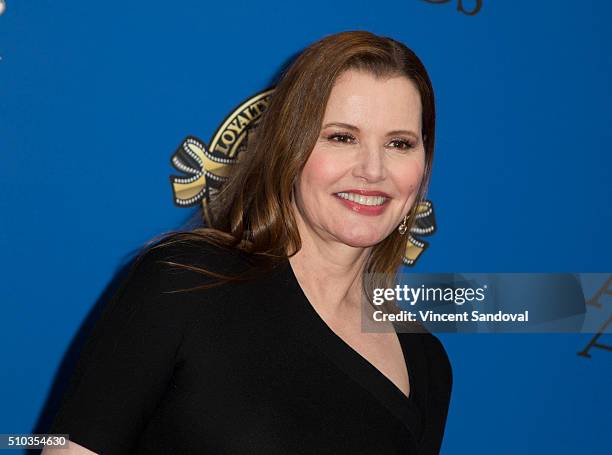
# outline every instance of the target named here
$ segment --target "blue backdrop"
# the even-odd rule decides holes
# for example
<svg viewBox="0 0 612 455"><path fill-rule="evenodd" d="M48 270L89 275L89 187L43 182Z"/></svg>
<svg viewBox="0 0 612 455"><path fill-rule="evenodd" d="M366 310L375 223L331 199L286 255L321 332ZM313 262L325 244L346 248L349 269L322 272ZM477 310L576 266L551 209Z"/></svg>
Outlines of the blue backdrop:
<svg viewBox="0 0 612 455"><path fill-rule="evenodd" d="M70 351L95 313L93 306L112 290L112 279L139 245L160 232L179 227L194 210L174 207L168 176L177 172L169 164L170 155L188 134L208 140L225 116L242 101L268 86L281 65L311 42L339 30L364 29L401 40L416 51L429 70L437 95L437 146L429 198L434 204L438 229L414 270L421 272L612 272L611 143L612 3L603 1L540 0L428 2L424 0L269 2L131 1L127 2L39 1L8 0L0 19L0 235L2 291L0 325L0 433L44 433ZM454 368L454 388L442 453L605 453L612 408L611 386L612 352L593 348L591 359L576 355L591 340L591 335L441 334ZM601 310L603 320L612 307L610 295ZM472 16L457 9L472 11L478 3L482 9Z"/></svg>

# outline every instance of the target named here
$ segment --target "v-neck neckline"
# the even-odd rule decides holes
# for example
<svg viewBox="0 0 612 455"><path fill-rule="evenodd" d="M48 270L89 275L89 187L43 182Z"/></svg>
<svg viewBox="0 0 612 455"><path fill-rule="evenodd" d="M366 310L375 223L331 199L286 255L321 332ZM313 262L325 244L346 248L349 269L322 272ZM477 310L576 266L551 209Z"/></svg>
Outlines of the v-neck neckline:
<svg viewBox="0 0 612 455"><path fill-rule="evenodd" d="M353 380L369 392L404 424L412 434L414 439L418 442L422 433L422 413L423 409L421 397L426 393L426 382L421 380L418 371L422 374L425 367L418 348L409 334L397 333L409 379L410 389L408 397L383 373L337 334L332 329L318 313L308 299L300 285L289 261L285 259L279 270L281 280L286 287L288 301L283 304L290 315L292 322L289 326L297 332L293 334L314 345Z"/></svg>

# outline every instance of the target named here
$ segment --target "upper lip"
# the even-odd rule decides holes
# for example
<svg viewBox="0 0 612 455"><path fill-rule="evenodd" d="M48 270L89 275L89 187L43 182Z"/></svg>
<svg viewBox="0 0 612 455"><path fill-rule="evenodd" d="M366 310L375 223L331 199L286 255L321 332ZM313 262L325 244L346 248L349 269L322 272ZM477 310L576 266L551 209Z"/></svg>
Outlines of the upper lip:
<svg viewBox="0 0 612 455"><path fill-rule="evenodd" d="M340 193L354 193L359 194L365 196L382 196L387 198L391 197L386 193L382 191L373 190L353 189L346 189L348 190L344 190L337 192Z"/></svg>

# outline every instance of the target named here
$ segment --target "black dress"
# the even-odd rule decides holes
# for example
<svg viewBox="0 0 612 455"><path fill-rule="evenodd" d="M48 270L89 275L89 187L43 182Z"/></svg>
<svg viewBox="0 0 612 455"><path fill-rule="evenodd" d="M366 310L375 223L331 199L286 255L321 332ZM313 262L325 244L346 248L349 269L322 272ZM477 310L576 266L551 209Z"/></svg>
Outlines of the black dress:
<svg viewBox="0 0 612 455"><path fill-rule="evenodd" d="M398 333L409 374L411 388L409 399L382 373L332 331L307 300L288 261L257 280L220 286L211 289L173 293L168 291L190 288L212 280L192 271L178 271L158 260L187 263L226 273L241 269L247 264L244 253L228 252L217 247L176 244L148 251L134 267L97 322L82 352L57 415L48 433L67 433L72 441L100 454L237 454L352 454L438 454L444 431L452 383L451 367L442 344L431 334Z"/></svg>

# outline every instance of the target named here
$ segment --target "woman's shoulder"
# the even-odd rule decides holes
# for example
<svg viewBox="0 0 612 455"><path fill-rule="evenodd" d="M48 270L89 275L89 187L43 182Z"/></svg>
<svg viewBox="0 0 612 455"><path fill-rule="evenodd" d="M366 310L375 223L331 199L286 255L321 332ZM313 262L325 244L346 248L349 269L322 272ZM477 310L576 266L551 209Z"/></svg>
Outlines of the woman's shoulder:
<svg viewBox="0 0 612 455"><path fill-rule="evenodd" d="M208 263L213 266L217 261L221 264L232 258L237 258L244 255L241 251L236 248L225 245L203 235L199 235L189 232L172 232L164 235L140 250L139 257L145 257L149 259L163 260L163 258L188 260L195 263Z"/></svg>
<svg viewBox="0 0 612 455"><path fill-rule="evenodd" d="M446 350L441 340L423 326L420 326L412 332L407 332L399 333L400 339L404 336L406 341L413 350L417 345L424 355L428 368L430 377L441 387L450 390L452 387L453 377L452 366Z"/></svg>
<svg viewBox="0 0 612 455"><path fill-rule="evenodd" d="M422 339L426 350L434 362L443 365L450 370L451 368L450 361L446 350L443 344L439 338L430 332L422 334Z"/></svg>
<svg viewBox="0 0 612 455"><path fill-rule="evenodd" d="M434 382L437 384L438 392L450 397L453 381L453 372L451 363L447 352L443 344L439 338L430 332L421 334L422 340L429 366L430 376L432 379L432 385Z"/></svg>
<svg viewBox="0 0 612 455"><path fill-rule="evenodd" d="M247 260L237 251L202 241L189 240L181 236L171 235L163 238L154 244L142 248L128 267L126 268L112 299L106 304L108 314L120 314L138 312L148 317L152 321L169 319L189 319L202 307L201 302L205 301L209 302L222 299L224 291L217 285L223 283L222 277L239 275L247 266Z"/></svg>
<svg viewBox="0 0 612 455"><path fill-rule="evenodd" d="M231 275L249 267L250 262L247 254L237 249L217 243L202 237L179 232L166 235L156 242L141 249L131 267L131 273L138 275L172 276L175 280L184 279L193 281L207 276L206 271L211 272L210 277L216 274Z"/></svg>
<svg viewBox="0 0 612 455"><path fill-rule="evenodd" d="M426 400L424 404L426 408L426 420L420 448L423 453L439 453L444 434L448 412L450 408L453 378L452 368L445 347L439 338L428 331L414 335L421 340L427 367L425 391Z"/></svg>

